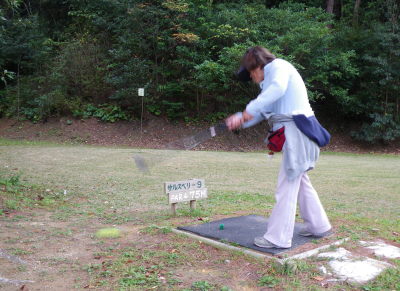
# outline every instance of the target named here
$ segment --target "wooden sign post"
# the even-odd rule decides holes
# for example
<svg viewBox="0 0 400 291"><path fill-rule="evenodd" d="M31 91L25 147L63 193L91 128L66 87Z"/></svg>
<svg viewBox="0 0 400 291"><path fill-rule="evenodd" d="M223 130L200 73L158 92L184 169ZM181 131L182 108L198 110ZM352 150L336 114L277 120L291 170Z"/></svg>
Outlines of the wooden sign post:
<svg viewBox="0 0 400 291"><path fill-rule="evenodd" d="M190 201L190 207L192 210L196 208L196 200L204 199L208 197L207 188L205 188L205 184L204 179L189 179L191 180L172 182L164 182L164 190L168 197L168 201L171 206L172 215L176 215L176 204L179 202L185 202Z"/></svg>

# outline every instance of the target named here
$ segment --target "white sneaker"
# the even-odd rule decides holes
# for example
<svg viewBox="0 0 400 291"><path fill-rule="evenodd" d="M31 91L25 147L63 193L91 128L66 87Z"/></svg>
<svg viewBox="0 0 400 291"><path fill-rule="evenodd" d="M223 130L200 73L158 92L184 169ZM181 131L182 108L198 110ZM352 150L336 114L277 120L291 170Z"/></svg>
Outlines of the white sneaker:
<svg viewBox="0 0 400 291"><path fill-rule="evenodd" d="M256 237L254 240L254 245L255 245L262 248L282 248L270 242L263 237Z"/></svg>
<svg viewBox="0 0 400 291"><path fill-rule="evenodd" d="M306 237L312 236L317 237L322 237L326 235L331 229L325 232L316 234L310 232L304 227L297 233L300 235Z"/></svg>
<svg viewBox="0 0 400 291"><path fill-rule="evenodd" d="M314 235L310 232L304 227L297 233L300 235L306 237L312 236Z"/></svg>

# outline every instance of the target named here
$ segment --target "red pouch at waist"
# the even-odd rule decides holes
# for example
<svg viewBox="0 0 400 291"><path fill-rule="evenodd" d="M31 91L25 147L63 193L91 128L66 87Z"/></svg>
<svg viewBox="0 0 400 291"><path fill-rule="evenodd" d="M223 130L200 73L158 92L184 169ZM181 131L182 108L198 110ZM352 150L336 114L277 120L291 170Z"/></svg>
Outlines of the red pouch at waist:
<svg viewBox="0 0 400 291"><path fill-rule="evenodd" d="M269 133L268 138L267 136L268 141L267 148L271 151L275 152L279 152L282 151L283 146L285 142L285 136L284 131L285 127L283 126L277 130Z"/></svg>

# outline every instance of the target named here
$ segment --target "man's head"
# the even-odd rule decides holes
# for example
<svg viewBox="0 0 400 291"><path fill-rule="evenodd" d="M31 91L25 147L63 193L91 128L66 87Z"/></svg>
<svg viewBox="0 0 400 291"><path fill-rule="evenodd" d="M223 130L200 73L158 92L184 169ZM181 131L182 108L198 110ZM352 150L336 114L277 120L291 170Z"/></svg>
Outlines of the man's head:
<svg viewBox="0 0 400 291"><path fill-rule="evenodd" d="M263 70L265 65L273 61L276 57L269 51L265 48L260 46L254 46L256 47L249 48L244 55L242 59L242 65L250 74L251 79L256 83L260 83L264 78L264 72Z"/></svg>

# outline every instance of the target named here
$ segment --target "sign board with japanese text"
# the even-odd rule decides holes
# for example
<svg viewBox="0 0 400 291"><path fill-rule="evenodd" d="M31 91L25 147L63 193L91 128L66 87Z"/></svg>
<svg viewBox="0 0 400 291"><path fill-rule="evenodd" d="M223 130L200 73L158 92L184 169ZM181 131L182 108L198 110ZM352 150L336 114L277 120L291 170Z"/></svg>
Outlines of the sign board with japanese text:
<svg viewBox="0 0 400 291"><path fill-rule="evenodd" d="M194 209L196 200L204 199L208 197L207 187L205 189L205 183L204 179L190 179L190 180L171 182L164 182L164 190L168 197L168 201L171 206L171 208L174 215L176 211L176 204L180 202L185 202L190 201L190 205L191 209Z"/></svg>

